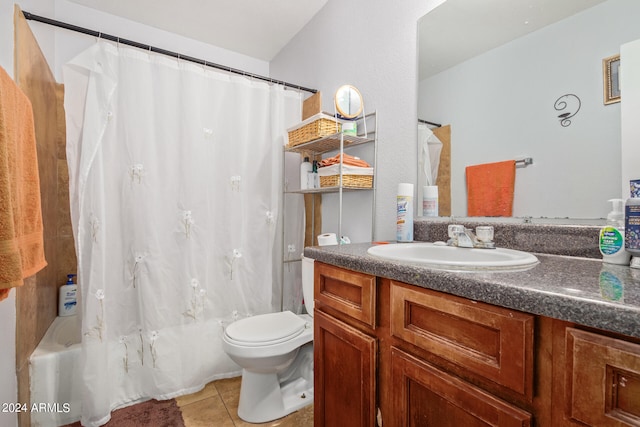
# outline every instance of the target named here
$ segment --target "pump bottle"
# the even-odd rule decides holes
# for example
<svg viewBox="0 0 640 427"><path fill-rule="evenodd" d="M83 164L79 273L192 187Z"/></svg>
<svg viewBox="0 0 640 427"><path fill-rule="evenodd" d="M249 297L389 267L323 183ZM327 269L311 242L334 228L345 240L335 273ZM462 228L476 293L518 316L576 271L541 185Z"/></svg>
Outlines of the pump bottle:
<svg viewBox="0 0 640 427"><path fill-rule="evenodd" d="M602 228L599 234L599 248L603 258L603 262L611 264L625 265L629 265L631 254L625 250L625 215L623 210L625 201L621 199L609 199L613 206L612 210L607 217L607 222L606 226Z"/></svg>
<svg viewBox="0 0 640 427"><path fill-rule="evenodd" d="M73 282L73 278L77 275L73 274L68 274L66 284L60 287L59 292L59 306L58 315L62 317L67 316L75 315L77 308L77 285Z"/></svg>

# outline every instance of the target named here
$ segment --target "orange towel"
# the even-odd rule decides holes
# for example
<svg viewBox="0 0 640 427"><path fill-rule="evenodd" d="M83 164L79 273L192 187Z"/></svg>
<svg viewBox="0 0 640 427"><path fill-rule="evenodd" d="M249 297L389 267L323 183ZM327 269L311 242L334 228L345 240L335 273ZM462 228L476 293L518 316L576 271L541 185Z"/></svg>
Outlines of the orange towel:
<svg viewBox="0 0 640 427"><path fill-rule="evenodd" d="M360 167L370 167L370 165L365 161L359 158L350 155L343 152L343 164L346 165ZM329 166L340 163L340 154L335 155L335 156L323 159L319 163L319 167Z"/></svg>
<svg viewBox="0 0 640 427"><path fill-rule="evenodd" d="M515 178L515 160L514 160L470 166L466 167L466 174L468 205L468 216L512 216Z"/></svg>
<svg viewBox="0 0 640 427"><path fill-rule="evenodd" d="M36 273L47 265L44 256L43 231L35 133L32 108L29 99L15 84L5 70L0 67L0 301L7 297L11 288L22 285L23 279Z"/></svg>

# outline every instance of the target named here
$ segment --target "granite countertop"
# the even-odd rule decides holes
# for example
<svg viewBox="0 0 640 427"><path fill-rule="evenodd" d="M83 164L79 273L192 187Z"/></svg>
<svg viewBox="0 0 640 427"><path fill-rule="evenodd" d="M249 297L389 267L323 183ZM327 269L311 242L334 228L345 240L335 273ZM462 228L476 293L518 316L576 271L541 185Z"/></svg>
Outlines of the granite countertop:
<svg viewBox="0 0 640 427"><path fill-rule="evenodd" d="M367 255L371 242L339 246L306 247L303 254L318 261L356 271L392 279L422 287L533 314L545 316L640 338L640 270L603 263L600 259L570 256L535 253L541 263L525 271L513 272L454 272L431 269L414 264L388 261Z"/></svg>

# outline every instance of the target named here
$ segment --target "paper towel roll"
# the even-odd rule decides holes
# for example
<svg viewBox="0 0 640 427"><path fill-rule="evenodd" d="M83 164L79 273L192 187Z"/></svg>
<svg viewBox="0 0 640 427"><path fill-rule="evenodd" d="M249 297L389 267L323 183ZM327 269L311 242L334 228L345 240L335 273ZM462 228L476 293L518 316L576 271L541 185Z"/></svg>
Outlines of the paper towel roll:
<svg viewBox="0 0 640 427"><path fill-rule="evenodd" d="M338 243L337 238L335 233L325 233L317 236L319 246L337 245Z"/></svg>

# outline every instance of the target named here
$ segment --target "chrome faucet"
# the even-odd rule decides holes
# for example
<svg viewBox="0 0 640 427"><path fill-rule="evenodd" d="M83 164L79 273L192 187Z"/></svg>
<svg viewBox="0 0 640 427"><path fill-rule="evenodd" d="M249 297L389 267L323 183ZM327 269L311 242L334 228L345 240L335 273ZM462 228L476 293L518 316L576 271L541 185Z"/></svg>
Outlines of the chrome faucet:
<svg viewBox="0 0 640 427"><path fill-rule="evenodd" d="M480 226L476 228L476 235L471 229L467 228L462 225L453 224L448 226L448 234L450 238L446 245L467 248L477 248L492 249L496 247L493 241L493 227L489 226Z"/></svg>

